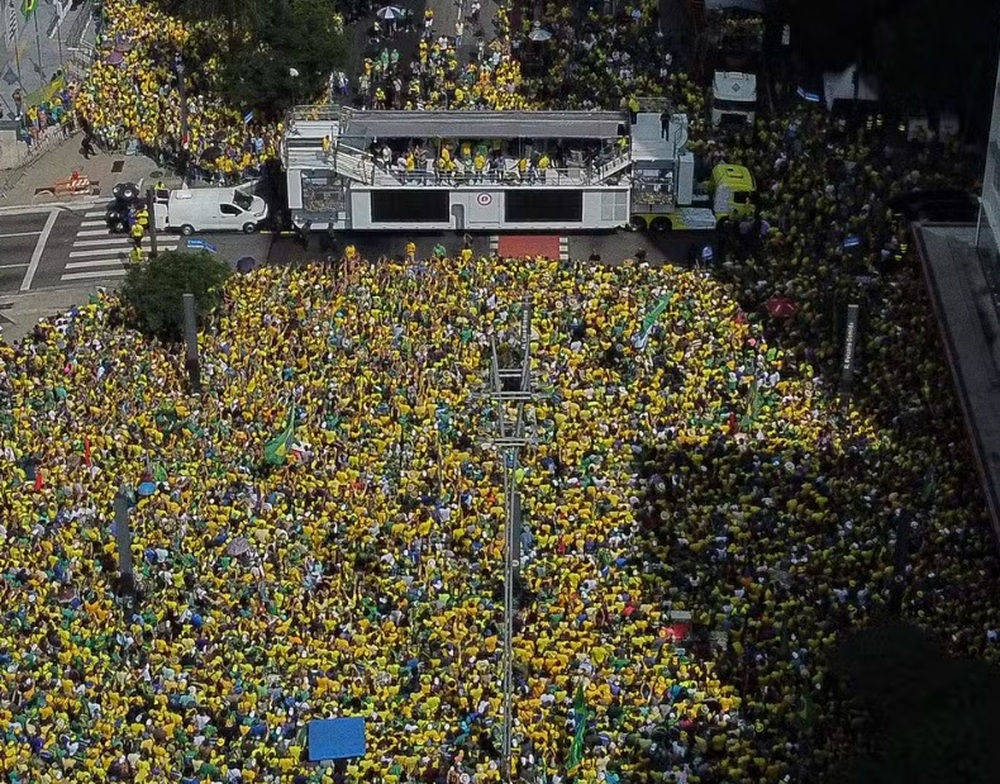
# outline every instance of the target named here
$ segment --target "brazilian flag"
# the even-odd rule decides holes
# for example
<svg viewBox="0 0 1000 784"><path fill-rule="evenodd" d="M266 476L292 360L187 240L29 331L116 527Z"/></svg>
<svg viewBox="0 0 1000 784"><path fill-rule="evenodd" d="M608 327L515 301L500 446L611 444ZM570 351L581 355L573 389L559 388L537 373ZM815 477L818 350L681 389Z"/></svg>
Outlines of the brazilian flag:
<svg viewBox="0 0 1000 784"><path fill-rule="evenodd" d="M574 737L567 760L566 768L568 774L572 775L583 759L584 743L587 726L588 714L582 682L578 685L574 700L574 714L575 730Z"/></svg>
<svg viewBox="0 0 1000 784"><path fill-rule="evenodd" d="M28 20L37 8L38 0L22 0L21 7L21 11L25 19Z"/></svg>
<svg viewBox="0 0 1000 784"><path fill-rule="evenodd" d="M290 406L286 425L284 429L273 437L264 447L264 458L266 463L278 466L283 465L292 446L294 437L295 415L295 407Z"/></svg>

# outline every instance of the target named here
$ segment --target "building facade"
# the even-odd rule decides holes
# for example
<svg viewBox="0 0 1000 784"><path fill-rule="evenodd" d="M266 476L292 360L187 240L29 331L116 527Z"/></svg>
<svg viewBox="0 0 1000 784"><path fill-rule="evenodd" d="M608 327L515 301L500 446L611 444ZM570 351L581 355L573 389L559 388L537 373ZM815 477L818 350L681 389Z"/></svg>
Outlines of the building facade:
<svg viewBox="0 0 1000 784"><path fill-rule="evenodd" d="M995 266L1000 266L1000 189L1000 69L998 69L998 77L994 94L992 116L987 153L980 212L976 238L977 247L984 261L990 262Z"/></svg>

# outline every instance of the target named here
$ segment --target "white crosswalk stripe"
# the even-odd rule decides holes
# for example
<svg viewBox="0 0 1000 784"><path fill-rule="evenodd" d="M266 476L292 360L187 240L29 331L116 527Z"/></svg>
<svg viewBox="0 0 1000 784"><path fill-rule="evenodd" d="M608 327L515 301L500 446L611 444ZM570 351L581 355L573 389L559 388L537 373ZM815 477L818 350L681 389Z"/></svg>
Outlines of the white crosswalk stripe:
<svg viewBox="0 0 1000 784"><path fill-rule="evenodd" d="M105 215L105 211L89 211L84 214L84 218L89 218L102 217Z"/></svg>
<svg viewBox="0 0 1000 784"><path fill-rule="evenodd" d="M76 282L123 277L127 271L128 256L133 244L129 236L110 232L103 217L104 211L86 212L73 240L68 262L61 277L61 282ZM158 244L158 251L177 250L177 238L167 237L171 242L164 243L162 238ZM148 253L152 245L148 234L141 243L142 249Z"/></svg>
<svg viewBox="0 0 1000 784"><path fill-rule="evenodd" d="M127 271L124 267L118 267L116 268L110 268L106 270L65 274L61 277L61 281L68 282L84 280L101 279L116 277L124 277Z"/></svg>

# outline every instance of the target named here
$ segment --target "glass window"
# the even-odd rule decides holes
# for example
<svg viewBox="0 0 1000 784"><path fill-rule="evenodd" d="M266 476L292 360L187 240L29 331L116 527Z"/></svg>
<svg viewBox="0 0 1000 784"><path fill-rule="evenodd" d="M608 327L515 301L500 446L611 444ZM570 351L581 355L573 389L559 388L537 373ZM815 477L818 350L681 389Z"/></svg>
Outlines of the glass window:
<svg viewBox="0 0 1000 784"><path fill-rule="evenodd" d="M243 192L236 190L234 193L233 202L244 211L246 211L250 209L253 203L252 197Z"/></svg>
<svg viewBox="0 0 1000 784"><path fill-rule="evenodd" d="M226 204L220 205L220 210L223 215L239 215L242 211L234 205Z"/></svg>

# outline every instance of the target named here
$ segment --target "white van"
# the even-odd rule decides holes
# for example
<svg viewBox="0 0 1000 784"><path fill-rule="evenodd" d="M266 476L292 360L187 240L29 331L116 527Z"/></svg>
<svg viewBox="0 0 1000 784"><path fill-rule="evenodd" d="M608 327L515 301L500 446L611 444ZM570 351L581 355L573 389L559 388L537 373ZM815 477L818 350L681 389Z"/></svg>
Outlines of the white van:
<svg viewBox="0 0 1000 784"><path fill-rule="evenodd" d="M204 188L157 191L155 212L157 230L177 230L187 237L197 231L241 231L253 234L268 215L268 207L262 198L247 192L254 184L233 188Z"/></svg>

